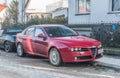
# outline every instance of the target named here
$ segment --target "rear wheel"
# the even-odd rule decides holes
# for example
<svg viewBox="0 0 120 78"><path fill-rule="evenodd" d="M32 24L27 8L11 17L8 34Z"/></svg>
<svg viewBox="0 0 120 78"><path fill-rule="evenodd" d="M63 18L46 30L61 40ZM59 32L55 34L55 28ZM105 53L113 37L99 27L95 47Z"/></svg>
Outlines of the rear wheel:
<svg viewBox="0 0 120 78"><path fill-rule="evenodd" d="M17 46L17 55L21 57L27 56L26 55L26 54L23 49L21 44L19 43Z"/></svg>
<svg viewBox="0 0 120 78"><path fill-rule="evenodd" d="M6 52L10 52L13 51L13 47L10 42L6 41L4 44L4 49Z"/></svg>
<svg viewBox="0 0 120 78"><path fill-rule="evenodd" d="M61 57L59 51L55 48L51 48L49 55L49 59L51 64L55 66L60 66L62 62Z"/></svg>

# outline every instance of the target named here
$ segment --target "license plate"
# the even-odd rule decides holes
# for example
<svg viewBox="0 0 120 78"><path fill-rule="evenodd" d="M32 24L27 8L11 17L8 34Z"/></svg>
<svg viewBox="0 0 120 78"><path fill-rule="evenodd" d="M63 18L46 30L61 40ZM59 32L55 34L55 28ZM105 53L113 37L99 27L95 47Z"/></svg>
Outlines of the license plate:
<svg viewBox="0 0 120 78"><path fill-rule="evenodd" d="M99 49L98 52L98 54L102 54L104 52L103 49Z"/></svg>

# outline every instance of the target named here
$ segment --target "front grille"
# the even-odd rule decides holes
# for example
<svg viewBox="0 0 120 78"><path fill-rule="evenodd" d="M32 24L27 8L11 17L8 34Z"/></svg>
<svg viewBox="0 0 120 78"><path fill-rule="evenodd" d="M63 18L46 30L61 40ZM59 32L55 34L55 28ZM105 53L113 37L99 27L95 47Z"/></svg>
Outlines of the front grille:
<svg viewBox="0 0 120 78"><path fill-rule="evenodd" d="M88 48L81 48L81 51L89 51Z"/></svg>
<svg viewBox="0 0 120 78"><path fill-rule="evenodd" d="M85 60L92 59L92 57L90 56L80 56L82 57L77 57L77 60Z"/></svg>
<svg viewBox="0 0 120 78"><path fill-rule="evenodd" d="M97 48L91 48L92 54L94 56L96 56L97 50Z"/></svg>

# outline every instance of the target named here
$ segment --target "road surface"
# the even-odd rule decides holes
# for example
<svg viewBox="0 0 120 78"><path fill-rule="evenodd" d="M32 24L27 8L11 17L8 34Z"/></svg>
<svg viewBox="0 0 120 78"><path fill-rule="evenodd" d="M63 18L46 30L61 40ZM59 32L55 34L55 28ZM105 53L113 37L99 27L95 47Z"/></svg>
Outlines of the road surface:
<svg viewBox="0 0 120 78"><path fill-rule="evenodd" d="M27 57L19 57L15 54L17 53L11 52L12 53L7 53L2 50L0 50L0 78L119 78L120 76L120 71L117 71L109 68L98 66L97 67L96 63L71 63L63 64L62 66L58 67L53 66L49 63L48 59L47 59L40 57L36 56L32 56L28 55Z"/></svg>

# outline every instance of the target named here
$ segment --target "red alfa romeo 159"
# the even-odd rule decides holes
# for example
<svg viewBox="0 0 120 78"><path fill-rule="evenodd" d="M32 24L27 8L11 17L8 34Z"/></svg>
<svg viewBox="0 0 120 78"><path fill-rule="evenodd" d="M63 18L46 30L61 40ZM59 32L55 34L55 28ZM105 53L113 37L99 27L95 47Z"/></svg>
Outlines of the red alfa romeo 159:
<svg viewBox="0 0 120 78"><path fill-rule="evenodd" d="M61 25L34 25L27 28L21 33L17 34L17 39L16 43L17 47L17 55L21 57L27 55L25 54L29 54L41 56L48 58L49 58L51 64L57 66L61 64L63 62L83 62L92 61L96 59L101 58L103 55L103 49L101 43L102 42L97 41L97 40L81 36L79 36L76 32L69 28L65 26Z"/></svg>

